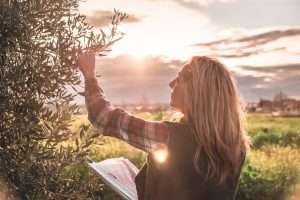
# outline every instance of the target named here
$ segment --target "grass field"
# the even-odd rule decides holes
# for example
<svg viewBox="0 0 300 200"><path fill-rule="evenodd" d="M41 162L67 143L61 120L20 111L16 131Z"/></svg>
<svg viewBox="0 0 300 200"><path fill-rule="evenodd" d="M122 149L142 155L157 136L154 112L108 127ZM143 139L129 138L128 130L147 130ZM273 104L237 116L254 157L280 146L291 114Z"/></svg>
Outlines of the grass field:
<svg viewBox="0 0 300 200"><path fill-rule="evenodd" d="M274 196L280 196L281 194L294 193L299 187L300 159L300 118L275 118L265 114L248 114L247 119L247 129L248 133L251 137L253 144L253 149L248 156L248 163L243 172L241 185L242 189L241 196L245 199L261 199L254 196L262 194L266 196L263 200L274 199ZM99 137L100 145L92 145L89 157L93 160L98 161L109 158L123 156L130 160L140 168L145 161L146 154L143 152L132 147L124 142L108 137ZM160 112L156 113L138 113L137 116L149 120L168 120L172 121L177 118L170 112ZM74 130L78 129L81 124L88 124L87 115L80 115L75 118L73 126ZM104 191L109 195L114 197L106 199L112 199L117 198L108 188L104 187ZM298 200L299 197L293 197L293 195L289 195L289 199ZM286 196L281 199L288 199Z"/></svg>
<svg viewBox="0 0 300 200"><path fill-rule="evenodd" d="M261 130L266 130L266 129L272 132L282 132L280 133L296 132L300 133L300 118L290 117L291 118L285 117L273 117L269 114L248 114L247 119L247 129L249 134L252 135L256 135L254 134Z"/></svg>

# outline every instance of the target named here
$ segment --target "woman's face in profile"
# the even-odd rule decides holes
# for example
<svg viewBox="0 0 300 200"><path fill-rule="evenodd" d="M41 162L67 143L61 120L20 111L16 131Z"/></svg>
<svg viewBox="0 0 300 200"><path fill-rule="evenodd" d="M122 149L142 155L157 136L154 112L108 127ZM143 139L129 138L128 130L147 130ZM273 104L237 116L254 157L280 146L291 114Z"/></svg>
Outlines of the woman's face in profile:
<svg viewBox="0 0 300 200"><path fill-rule="evenodd" d="M182 78L181 80L188 80L193 77L191 77L191 68L190 63L188 63L184 65L182 69L178 74L176 78L172 80L169 84L170 88L172 89L171 94L170 102L170 106L183 113L184 109L184 90L183 83L180 81L179 82L179 77Z"/></svg>
<svg viewBox="0 0 300 200"><path fill-rule="evenodd" d="M183 105L184 107L183 100L183 96L184 96L182 84L180 84L179 79L177 76L176 78L169 83L170 88L172 89L171 93L170 102L170 106L181 112L183 112Z"/></svg>

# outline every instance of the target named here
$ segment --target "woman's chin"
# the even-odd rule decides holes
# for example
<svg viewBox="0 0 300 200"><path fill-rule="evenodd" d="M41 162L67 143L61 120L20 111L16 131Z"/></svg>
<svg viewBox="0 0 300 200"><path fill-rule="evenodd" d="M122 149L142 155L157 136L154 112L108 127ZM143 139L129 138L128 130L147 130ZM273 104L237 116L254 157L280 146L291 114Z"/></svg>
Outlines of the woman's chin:
<svg viewBox="0 0 300 200"><path fill-rule="evenodd" d="M180 109L175 105L171 102L170 103L171 110L178 112L182 112L181 109Z"/></svg>

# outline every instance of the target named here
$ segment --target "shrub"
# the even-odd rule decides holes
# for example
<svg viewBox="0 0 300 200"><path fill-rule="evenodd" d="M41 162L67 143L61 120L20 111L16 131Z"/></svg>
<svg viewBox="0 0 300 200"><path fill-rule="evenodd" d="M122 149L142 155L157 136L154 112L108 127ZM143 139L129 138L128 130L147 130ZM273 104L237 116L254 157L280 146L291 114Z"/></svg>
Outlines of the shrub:
<svg viewBox="0 0 300 200"><path fill-rule="evenodd" d="M254 149L258 149L262 147L263 145L272 144L281 146L285 147L288 146L296 148L300 148L300 133L293 132L281 133L272 132L266 131L260 131L252 137L252 144Z"/></svg>
<svg viewBox="0 0 300 200"><path fill-rule="evenodd" d="M243 200L281 200L285 198L292 190L299 180L300 176L300 154L299 150L293 149L288 147L284 148L281 147L268 145L269 146L264 146L261 150L253 151L250 155L242 171L240 181L240 185L238 195L238 199Z"/></svg>

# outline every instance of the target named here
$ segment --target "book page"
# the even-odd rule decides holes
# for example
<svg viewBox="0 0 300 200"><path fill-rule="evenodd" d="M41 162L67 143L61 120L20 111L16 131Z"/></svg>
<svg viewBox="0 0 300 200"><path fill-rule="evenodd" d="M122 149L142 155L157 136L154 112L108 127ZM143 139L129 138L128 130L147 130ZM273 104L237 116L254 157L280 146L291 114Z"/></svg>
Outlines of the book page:
<svg viewBox="0 0 300 200"><path fill-rule="evenodd" d="M139 170L127 159L122 157L118 158L115 158L109 159L99 162L95 162L89 163L89 166L93 168L102 178L103 181L108 185L122 197L125 199L130 200L138 200L135 182L134 180Z"/></svg>

